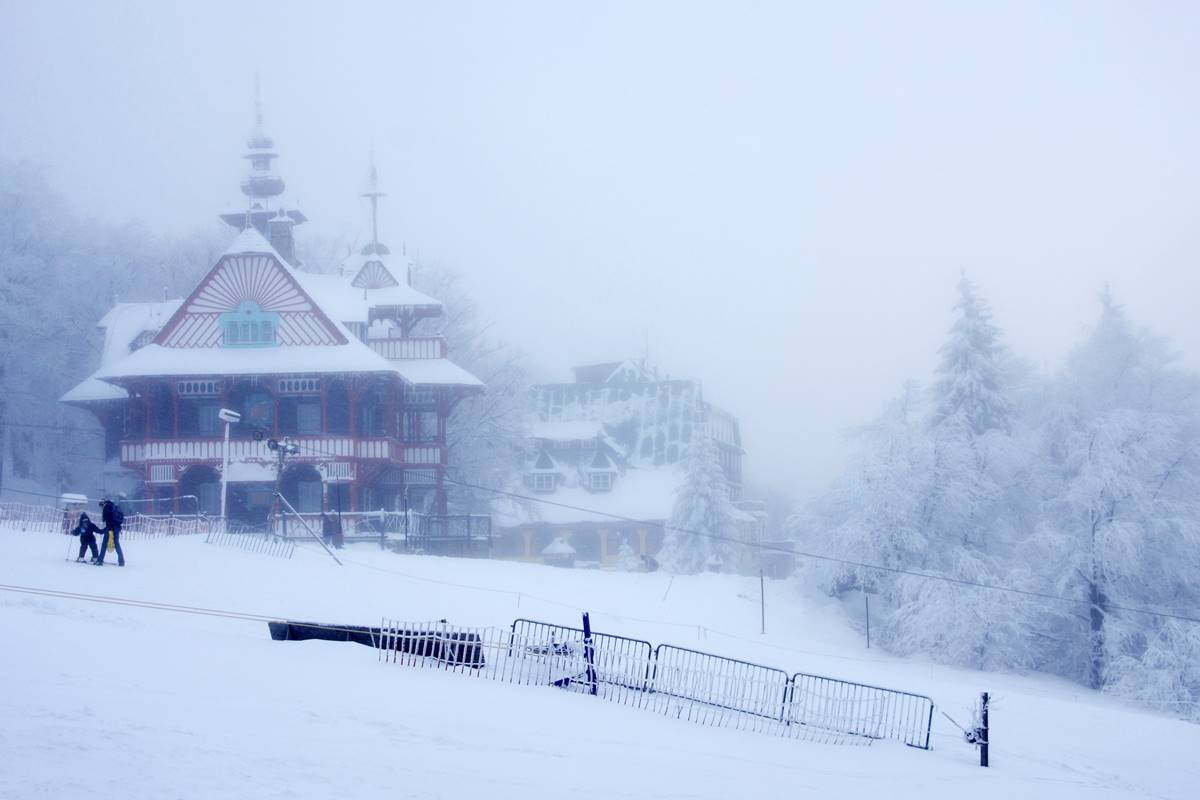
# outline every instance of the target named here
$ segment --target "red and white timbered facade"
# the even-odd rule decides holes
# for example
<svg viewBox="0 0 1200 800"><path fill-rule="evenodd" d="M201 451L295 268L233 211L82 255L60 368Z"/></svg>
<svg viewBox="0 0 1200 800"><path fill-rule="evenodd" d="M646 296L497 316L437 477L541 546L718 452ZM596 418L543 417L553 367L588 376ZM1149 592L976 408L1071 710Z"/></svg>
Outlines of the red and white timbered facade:
<svg viewBox="0 0 1200 800"><path fill-rule="evenodd" d="M108 430L109 454L134 475L156 512L219 514L225 428L217 413L223 408L239 412L242 421L229 427L228 517L251 524L266 522L277 487L298 511L394 511L409 508L434 514L446 514L447 420L457 402L483 389L481 381L447 359L445 340L437 335L413 335L418 323L441 315L441 304L409 287L407 263L389 266L390 253L376 240L337 273L311 273L294 268L263 235L278 217L246 215L250 223L187 298L180 302L168 319L135 331L129 342L106 343L105 352L117 353L63 399L94 411ZM286 440L296 447L281 469L267 442ZM126 319L135 304L121 304Z"/></svg>

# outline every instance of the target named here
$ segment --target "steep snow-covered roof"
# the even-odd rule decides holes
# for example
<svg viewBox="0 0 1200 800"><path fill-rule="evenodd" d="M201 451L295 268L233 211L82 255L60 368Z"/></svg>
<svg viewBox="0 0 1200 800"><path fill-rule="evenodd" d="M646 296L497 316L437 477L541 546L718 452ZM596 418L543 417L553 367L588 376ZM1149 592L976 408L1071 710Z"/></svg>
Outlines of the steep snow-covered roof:
<svg viewBox="0 0 1200 800"><path fill-rule="evenodd" d="M177 298L160 302L118 303L104 315L97 325L105 331L105 339L101 353L101 368L115 363L129 354L135 341L144 333L156 334L182 303L182 299ZM95 373L71 389L59 399L63 402L88 402L125 399L128 395L124 389L100 380Z"/></svg>
<svg viewBox="0 0 1200 800"><path fill-rule="evenodd" d="M666 521L672 513L676 490L683 482L684 474L677 465L669 465L656 468L629 469L616 481L609 492L593 492L581 487L559 487L549 498L556 506L547 503L513 504L495 510L496 525L503 527L534 523L565 525L587 522L614 522L615 517L658 523Z"/></svg>
<svg viewBox="0 0 1200 800"><path fill-rule="evenodd" d="M248 226L238 234L221 256L244 254L265 254L274 256L281 264L287 265L287 261L281 256L258 230L252 226Z"/></svg>
<svg viewBox="0 0 1200 800"><path fill-rule="evenodd" d="M465 369L447 359L419 359L387 360L394 370L408 383L418 385L446 385L476 387L483 387L483 382Z"/></svg>
<svg viewBox="0 0 1200 800"><path fill-rule="evenodd" d="M603 432L603 424L597 420L545 421L538 421L532 424L531 438L559 442L582 441L597 439Z"/></svg>
<svg viewBox="0 0 1200 800"><path fill-rule="evenodd" d="M304 289L321 307L331 319L343 323L358 322L367 323L370 307L421 307L440 312L442 305L439 301L403 284L391 287L365 290L350 285L354 275L347 274L339 275L294 271L293 275Z"/></svg>

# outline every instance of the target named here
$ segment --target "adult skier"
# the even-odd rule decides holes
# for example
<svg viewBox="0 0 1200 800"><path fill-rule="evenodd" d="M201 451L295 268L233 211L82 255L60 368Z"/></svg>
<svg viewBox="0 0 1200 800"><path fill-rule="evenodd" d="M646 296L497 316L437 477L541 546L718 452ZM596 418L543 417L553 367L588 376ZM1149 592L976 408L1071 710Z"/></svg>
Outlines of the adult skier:
<svg viewBox="0 0 1200 800"><path fill-rule="evenodd" d="M101 502L103 528L104 532L103 542L96 564L103 565L111 535L118 558L118 566L125 567L125 561L119 537L124 517L123 513L118 505L114 504L111 500L106 499Z"/></svg>

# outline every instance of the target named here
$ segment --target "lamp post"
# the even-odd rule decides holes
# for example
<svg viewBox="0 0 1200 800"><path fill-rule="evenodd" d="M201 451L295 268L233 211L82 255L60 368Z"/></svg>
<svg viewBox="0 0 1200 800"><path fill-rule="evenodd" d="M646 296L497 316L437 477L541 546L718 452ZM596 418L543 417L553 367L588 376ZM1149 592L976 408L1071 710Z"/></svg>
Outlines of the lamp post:
<svg viewBox="0 0 1200 800"><path fill-rule="evenodd" d="M220 507L222 526L227 529L226 511L229 458L229 447L230 429L232 424L240 422L242 414L222 407L218 412L218 418L225 423L223 458L223 464L221 478L221 503Z"/></svg>

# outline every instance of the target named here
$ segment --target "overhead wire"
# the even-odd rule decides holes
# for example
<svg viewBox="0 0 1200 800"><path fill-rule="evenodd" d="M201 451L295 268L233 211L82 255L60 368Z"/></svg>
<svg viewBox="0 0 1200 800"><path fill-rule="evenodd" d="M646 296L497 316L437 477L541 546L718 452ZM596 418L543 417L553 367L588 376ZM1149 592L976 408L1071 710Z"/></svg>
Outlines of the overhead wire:
<svg viewBox="0 0 1200 800"><path fill-rule="evenodd" d="M973 589L999 592L1079 606L1092 607L1092 601L1049 593L925 572L901 567L895 567L800 550L794 548L758 542L748 542L732 537L627 516L469 482L443 476L444 482L462 487L528 502L538 503L633 524L654 526L666 530L728 543L757 550L849 566L880 572L936 581ZM1200 624L1200 617L1184 614L1110 603L1105 604L1106 609ZM298 444L298 448L323 457L334 458L338 456Z"/></svg>

